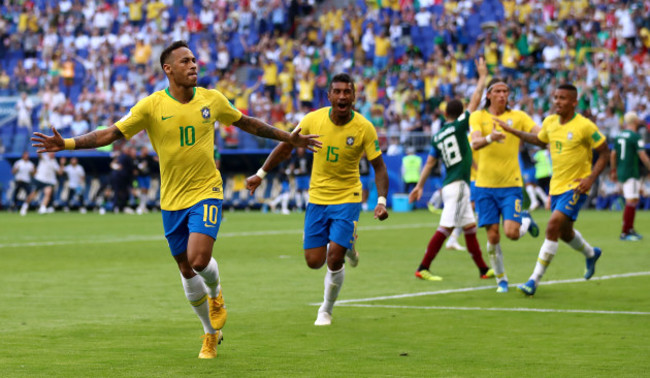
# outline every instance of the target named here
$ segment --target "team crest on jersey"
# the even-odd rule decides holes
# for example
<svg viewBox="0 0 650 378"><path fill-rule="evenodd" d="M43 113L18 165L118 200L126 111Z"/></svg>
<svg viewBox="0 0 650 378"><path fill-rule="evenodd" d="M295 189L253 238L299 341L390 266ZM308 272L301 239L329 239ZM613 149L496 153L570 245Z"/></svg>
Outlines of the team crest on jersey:
<svg viewBox="0 0 650 378"><path fill-rule="evenodd" d="M201 113L204 119L206 119L210 118L210 111L209 107L206 106L201 109Z"/></svg>
<svg viewBox="0 0 650 378"><path fill-rule="evenodd" d="M573 133L572 132L568 132L567 137L568 140L572 140L573 136Z"/></svg>
<svg viewBox="0 0 650 378"><path fill-rule="evenodd" d="M348 146L352 146L354 143L354 137L350 137L352 136L348 137L347 136L346 143Z"/></svg>
<svg viewBox="0 0 650 378"><path fill-rule="evenodd" d="M513 120L512 119L508 119L506 122L507 125L511 127L512 127L513 123Z"/></svg>

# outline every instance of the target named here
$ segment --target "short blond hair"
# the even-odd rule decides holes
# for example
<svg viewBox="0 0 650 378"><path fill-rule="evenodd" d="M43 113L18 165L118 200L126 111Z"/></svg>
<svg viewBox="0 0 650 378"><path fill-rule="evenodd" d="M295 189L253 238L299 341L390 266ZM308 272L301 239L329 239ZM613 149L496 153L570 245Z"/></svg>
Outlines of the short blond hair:
<svg viewBox="0 0 650 378"><path fill-rule="evenodd" d="M624 118L624 122L626 125L629 124L638 124L640 120L636 112L632 111L628 111L630 112L625 113Z"/></svg>

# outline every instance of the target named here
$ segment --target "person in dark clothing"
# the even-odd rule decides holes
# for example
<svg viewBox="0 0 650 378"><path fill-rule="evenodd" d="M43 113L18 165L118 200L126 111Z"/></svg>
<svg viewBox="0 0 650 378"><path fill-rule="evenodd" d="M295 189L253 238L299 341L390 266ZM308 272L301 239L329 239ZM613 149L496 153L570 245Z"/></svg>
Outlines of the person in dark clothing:
<svg viewBox="0 0 650 378"><path fill-rule="evenodd" d="M114 204L114 212L124 211L126 213L133 213L133 209L127 207L129 197L133 184L134 177L136 172L135 160L137 156L137 152L135 148L130 146L125 146L119 156L111 164L112 171L111 174L111 178L114 194L113 200Z"/></svg>

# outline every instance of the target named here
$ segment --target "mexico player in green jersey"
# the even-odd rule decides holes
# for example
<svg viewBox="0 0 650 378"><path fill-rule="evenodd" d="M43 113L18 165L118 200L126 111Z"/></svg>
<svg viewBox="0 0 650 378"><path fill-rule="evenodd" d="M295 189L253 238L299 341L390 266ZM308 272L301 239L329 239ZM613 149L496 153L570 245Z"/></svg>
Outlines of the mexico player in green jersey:
<svg viewBox="0 0 650 378"><path fill-rule="evenodd" d="M410 202L415 202L421 198L424 185L437 161L441 159L446 169L446 176L443 182L442 195L444 204L439 227L429 242L423 259L415 274L418 278L431 281L441 281L441 277L432 275L429 269L432 262L440 250L445 240L455 227L462 227L465 237L468 250L479 270L479 278L489 278L494 276L494 272L487 266L482 257L482 253L476 237L477 228L470 200L470 192L469 187L473 156L467 135L470 129L469 122L470 113L478 107L483 92L488 71L484 59L480 58L476 63L479 76L477 85L466 110L464 112L462 102L455 99L449 102L445 111L446 122L439 131L432 137L430 153L421 174L419 181L409 195Z"/></svg>
<svg viewBox="0 0 650 378"><path fill-rule="evenodd" d="M635 210L639 201L640 183L639 160L650 170L650 160L645 151L643 142L640 136L637 132L639 126L642 122L634 112L627 112L624 117L625 129L616 137L615 146L611 153L610 162L611 167L610 174L612 181L618 181L622 183L623 189L623 195L625 199L625 208L623 214L623 224L620 239L628 241L637 241L642 238L634 229Z"/></svg>
<svg viewBox="0 0 650 378"><path fill-rule="evenodd" d="M261 121L244 115L232 106L222 93L197 87L197 65L195 56L184 41L176 41L164 50L160 57L160 63L169 81L169 88L156 92L140 101L120 120L111 127L64 140L53 127L53 137L36 132L32 139L39 152L54 152L66 149L88 149L108 145L122 138L129 139L142 130L146 131L160 160L161 186L161 205L165 234L172 254L180 271L182 283L186 296L202 323L205 334L199 358L215 358L217 354L216 346L222 341L222 330L227 314L222 295L217 262L211 255L221 221L223 192L221 176L215 165L213 154L214 138L214 123L232 124L252 134L289 143L296 146L312 149L321 146L315 135L300 135L298 130L291 134L273 127Z"/></svg>
<svg viewBox="0 0 650 378"><path fill-rule="evenodd" d="M309 113L300 122L303 132L320 135L324 150L314 156L309 192L309 202L305 216L303 245L306 264L313 269L319 269L327 262L327 271L324 281L324 300L319 309L315 325L320 326L330 325L333 307L343 284L345 274L344 263L346 255L354 268L358 262L358 254L355 249L356 229L361 209L362 185L360 180L359 163L364 153L376 171L375 180L379 198L374 213L376 219L385 220L388 216L385 197L388 190L388 174L383 160L374 126L360 114L352 110L355 99L355 88L351 77L346 74L338 74L333 77L328 90L328 98L332 106L319 109ZM291 155L293 146L281 142L271 153L258 173L247 178L247 186L252 194L261 183L265 174Z"/></svg>

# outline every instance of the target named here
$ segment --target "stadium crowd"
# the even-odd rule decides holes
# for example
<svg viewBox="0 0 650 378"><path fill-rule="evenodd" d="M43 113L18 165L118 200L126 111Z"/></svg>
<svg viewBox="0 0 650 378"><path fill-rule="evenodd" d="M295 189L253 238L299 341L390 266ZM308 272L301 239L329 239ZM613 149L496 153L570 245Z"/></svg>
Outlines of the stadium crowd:
<svg viewBox="0 0 650 378"><path fill-rule="evenodd" d="M650 1L576 0L545 1L495 0L472 1L412 0L355 1L273 0L253 0L71 1L29 0L2 2L0 24L0 96L19 96L16 123L3 126L0 135L6 152L20 153L30 144L24 136L33 130L55 127L65 136L75 136L116 122L143 96L167 86L167 81L157 61L163 48L173 40L187 39L200 64L200 86L219 89L242 112L268 121L279 128L292 129L309 110L327 105L326 90L330 76L343 71L350 73L357 83L357 110L370 120L378 131L384 152L401 155L408 145L421 151L428 146L430 135L440 127L446 102L453 97L469 98L475 85L474 57L485 56L491 75L507 77L512 89L510 107L528 112L539 125L550 109L551 92L561 81L573 82L580 90L579 112L596 122L605 135L612 137L619 133L623 114L634 110L647 126L650 122L650 51ZM237 134L237 129L229 125L216 125L220 149L272 148L268 141ZM137 148L150 145L145 132L130 142ZM645 126L639 132L649 142Z"/></svg>

